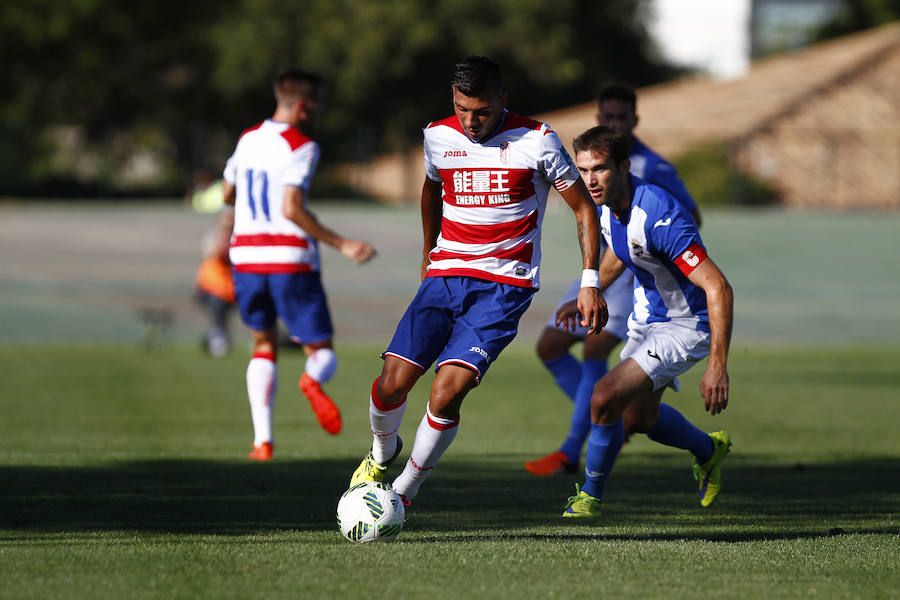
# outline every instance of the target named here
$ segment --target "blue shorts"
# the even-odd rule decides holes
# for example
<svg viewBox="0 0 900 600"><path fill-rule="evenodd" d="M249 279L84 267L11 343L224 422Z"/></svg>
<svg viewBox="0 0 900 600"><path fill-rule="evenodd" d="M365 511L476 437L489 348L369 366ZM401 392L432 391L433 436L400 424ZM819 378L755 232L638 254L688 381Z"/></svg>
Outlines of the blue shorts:
<svg viewBox="0 0 900 600"><path fill-rule="evenodd" d="M333 335L333 329L324 289L322 285L319 272L265 274L234 272L234 283L235 295L242 319L247 326L254 330L265 331L274 327L280 315L292 338L301 343L314 343L330 339Z"/></svg>
<svg viewBox="0 0 900 600"><path fill-rule="evenodd" d="M395 356L419 366L424 370L437 360L436 370L446 364L456 364L474 370L478 383L491 364L516 335L519 320L529 306L534 293L533 289L525 288L467 277L451 276L447 277L429 277L425 279L401 320L385 355Z"/></svg>

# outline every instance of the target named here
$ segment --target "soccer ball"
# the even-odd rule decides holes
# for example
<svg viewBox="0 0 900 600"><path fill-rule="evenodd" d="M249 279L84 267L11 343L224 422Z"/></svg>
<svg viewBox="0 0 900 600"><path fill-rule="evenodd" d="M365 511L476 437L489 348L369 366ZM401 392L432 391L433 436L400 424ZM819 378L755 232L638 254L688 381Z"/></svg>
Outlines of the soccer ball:
<svg viewBox="0 0 900 600"><path fill-rule="evenodd" d="M391 541L401 532L405 517L405 508L399 496L388 483L367 481L354 485L341 496L337 506L337 523L342 534L350 541L356 543L374 541Z"/></svg>

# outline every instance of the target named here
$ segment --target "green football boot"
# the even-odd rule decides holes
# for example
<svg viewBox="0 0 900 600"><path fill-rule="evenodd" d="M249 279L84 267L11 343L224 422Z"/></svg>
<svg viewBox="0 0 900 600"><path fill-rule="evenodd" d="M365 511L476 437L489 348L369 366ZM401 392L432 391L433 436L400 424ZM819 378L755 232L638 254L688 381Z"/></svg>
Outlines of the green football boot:
<svg viewBox="0 0 900 600"><path fill-rule="evenodd" d="M371 450L363 460L354 472L350 481L350 487L362 482L370 481L377 482L383 482L388 468L398 456L403 446L402 439L397 437L397 447L392 457L382 464L375 461Z"/></svg>
<svg viewBox="0 0 900 600"><path fill-rule="evenodd" d="M692 469L694 477L698 482L700 501L701 507L708 507L717 499L722 487L722 465L732 445L730 434L725 431L718 431L709 434L714 446L713 456L702 465L698 463L695 456L692 460Z"/></svg>
<svg viewBox="0 0 900 600"><path fill-rule="evenodd" d="M601 501L585 492L580 490L578 484L576 484L576 494L568 498L567 504L562 515L563 517L586 518L596 518L600 516Z"/></svg>

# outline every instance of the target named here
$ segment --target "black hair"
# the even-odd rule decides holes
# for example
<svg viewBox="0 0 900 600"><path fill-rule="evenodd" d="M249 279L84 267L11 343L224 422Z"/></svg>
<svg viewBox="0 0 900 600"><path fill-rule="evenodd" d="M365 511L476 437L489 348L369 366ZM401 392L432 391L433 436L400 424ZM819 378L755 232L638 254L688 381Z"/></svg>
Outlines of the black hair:
<svg viewBox="0 0 900 600"><path fill-rule="evenodd" d="M602 104L605 100L618 100L628 104L632 107L632 112L636 112L636 94L633 87L624 83L616 82L604 86L601 90L598 96L598 104Z"/></svg>
<svg viewBox="0 0 900 600"><path fill-rule="evenodd" d="M499 66L491 58L481 55L468 57L465 61L456 64L450 82L451 86L466 96L473 97L498 96L502 94L502 80Z"/></svg>

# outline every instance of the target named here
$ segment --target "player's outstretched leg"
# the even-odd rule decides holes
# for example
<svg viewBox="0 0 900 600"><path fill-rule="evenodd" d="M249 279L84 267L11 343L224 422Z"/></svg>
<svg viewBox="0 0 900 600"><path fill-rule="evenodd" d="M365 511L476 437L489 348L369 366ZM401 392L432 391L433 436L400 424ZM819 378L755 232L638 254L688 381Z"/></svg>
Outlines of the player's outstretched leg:
<svg viewBox="0 0 900 600"><path fill-rule="evenodd" d="M298 383L299 388L307 398L314 413L321 427L327 432L333 435L338 434L342 427L342 420L339 409L329 396L322 389L321 384L327 382L333 375L337 367L337 360L332 348L319 348L312 351L306 361L305 370Z"/></svg>
<svg viewBox="0 0 900 600"><path fill-rule="evenodd" d="M417 494L421 485L428 476L454 439L458 431L459 418L454 419L442 418L435 415L427 408L418 428L410 457L401 473L394 481L392 485L397 492L409 503Z"/></svg>
<svg viewBox="0 0 900 600"><path fill-rule="evenodd" d="M719 431L708 434L714 446L714 450L711 458L701 465L695 456L692 460L692 469L695 478L698 482L700 501L701 507L708 507L717 499L722 487L722 465L732 445L730 433L724 431Z"/></svg>

